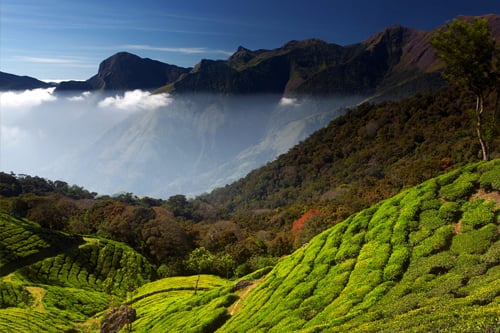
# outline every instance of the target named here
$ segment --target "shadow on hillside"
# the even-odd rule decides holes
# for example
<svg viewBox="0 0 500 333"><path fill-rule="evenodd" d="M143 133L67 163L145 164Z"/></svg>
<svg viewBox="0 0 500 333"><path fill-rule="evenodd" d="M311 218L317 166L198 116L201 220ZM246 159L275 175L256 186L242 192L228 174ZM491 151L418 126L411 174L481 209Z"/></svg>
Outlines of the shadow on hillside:
<svg viewBox="0 0 500 333"><path fill-rule="evenodd" d="M83 237L77 236L69 236L63 235L53 232L40 232L40 229L27 226L26 229L32 232L50 245L50 247L42 249L33 254L23 258L19 258L10 261L0 267L0 277L8 275L23 267L29 266L46 258L55 256L62 253L69 253L78 248L78 246L84 243ZM8 258L15 258L16 256L15 252L3 247L0 252Z"/></svg>

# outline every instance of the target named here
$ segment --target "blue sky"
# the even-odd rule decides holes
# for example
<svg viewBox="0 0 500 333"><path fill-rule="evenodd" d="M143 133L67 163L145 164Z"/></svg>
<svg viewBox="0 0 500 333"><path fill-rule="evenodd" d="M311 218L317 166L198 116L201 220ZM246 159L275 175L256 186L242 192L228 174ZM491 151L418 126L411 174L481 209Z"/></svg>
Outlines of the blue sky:
<svg viewBox="0 0 500 333"><path fill-rule="evenodd" d="M250 1L220 0L165 0L161 1L145 0L138 1L114 0L0 0L0 71L46 79L86 79L95 74L101 61L119 51L128 51L138 55L186 67L193 66L201 59L225 59L241 45L251 49L269 49L276 48L293 39L320 38L326 41L343 45L361 41L388 26L398 24L419 29L430 30L459 15L480 15L490 13L500 13L500 0L422 0L418 1L394 0L381 1L373 0L309 0L305 1L257 0Z"/></svg>

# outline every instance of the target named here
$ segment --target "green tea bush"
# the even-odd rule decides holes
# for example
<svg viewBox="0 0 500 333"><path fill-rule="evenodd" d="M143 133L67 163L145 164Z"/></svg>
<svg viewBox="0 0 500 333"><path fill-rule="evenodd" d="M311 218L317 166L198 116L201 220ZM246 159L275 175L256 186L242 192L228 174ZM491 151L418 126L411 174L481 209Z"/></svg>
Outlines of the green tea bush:
<svg viewBox="0 0 500 333"><path fill-rule="evenodd" d="M488 250L483 254L481 258L482 262L486 263L489 267L497 265L500 265L500 241L497 240L494 244L492 244Z"/></svg>
<svg viewBox="0 0 500 333"><path fill-rule="evenodd" d="M421 212L420 217L420 226L429 230L434 230L448 223L447 222L447 221L440 218L439 215L438 210L433 209L427 210Z"/></svg>
<svg viewBox="0 0 500 333"><path fill-rule="evenodd" d="M453 223L458 221L461 215L460 206L458 203L454 202L444 202L439 209L438 213L438 217L447 223Z"/></svg>
<svg viewBox="0 0 500 333"><path fill-rule="evenodd" d="M495 205L495 201L484 201L484 199L477 199L465 203L462 207L463 213L461 221L462 225L462 231L479 228L490 223L494 223L495 219L494 209Z"/></svg>
<svg viewBox="0 0 500 333"><path fill-rule="evenodd" d="M436 178L437 183L441 186L445 186L450 184L453 182L462 174L463 170L457 169L454 170Z"/></svg>
<svg viewBox="0 0 500 333"><path fill-rule="evenodd" d="M0 280L0 309L4 308L20 306L28 306L33 302L33 298L29 292L22 286Z"/></svg>
<svg viewBox="0 0 500 333"><path fill-rule="evenodd" d="M351 236L345 233L342 243L339 248L338 252L336 253L335 260L337 262L341 262L347 259L356 258L361 248L361 244L362 244L364 240L365 232L361 232L351 237Z"/></svg>
<svg viewBox="0 0 500 333"><path fill-rule="evenodd" d="M460 233L453 238L452 243L450 249L453 253L460 254L464 253L469 254L482 254L487 251L493 242L497 240L499 236L498 233L497 226L493 224L488 224L480 229L474 230L464 233Z"/></svg>
<svg viewBox="0 0 500 333"><path fill-rule="evenodd" d="M420 209L423 211L430 210L438 210L440 207L442 203L440 199L434 198L432 198L430 199L421 201Z"/></svg>
<svg viewBox="0 0 500 333"><path fill-rule="evenodd" d="M466 200L474 191L475 187L475 183L479 178L478 174L468 172L464 172L456 179L450 184L444 186L440 188L439 194L447 200L450 201Z"/></svg>
<svg viewBox="0 0 500 333"><path fill-rule="evenodd" d="M423 256L427 256L431 254L447 248L451 239L453 236L453 226L449 225L446 225L439 228L429 237L424 240L418 245L414 247L412 255L417 258Z"/></svg>
<svg viewBox="0 0 500 333"><path fill-rule="evenodd" d="M497 167L497 168L484 172L479 179L481 188L488 192L493 191L493 190L500 191L500 168Z"/></svg>
<svg viewBox="0 0 500 333"><path fill-rule="evenodd" d="M109 306L110 296L102 292L88 291L72 288L65 288L52 286L47 288L47 292L43 299L44 306L49 309L55 309L68 311L74 313L76 321L83 321L87 318L95 314L104 310Z"/></svg>
<svg viewBox="0 0 500 333"><path fill-rule="evenodd" d="M388 262L383 272L384 280L389 281L395 281L401 278L406 270L411 254L410 250L407 246L399 245L394 248Z"/></svg>

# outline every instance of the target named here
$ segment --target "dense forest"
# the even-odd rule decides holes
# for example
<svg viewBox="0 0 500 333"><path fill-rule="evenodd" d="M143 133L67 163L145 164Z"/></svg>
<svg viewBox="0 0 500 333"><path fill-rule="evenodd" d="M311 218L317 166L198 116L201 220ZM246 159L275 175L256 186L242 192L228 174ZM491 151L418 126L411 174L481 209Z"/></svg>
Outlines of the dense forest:
<svg viewBox="0 0 500 333"><path fill-rule="evenodd" d="M190 199L181 194L166 199L140 198L131 193L124 193L117 196L100 196L78 186L28 175L0 174L0 210L13 216L38 222L43 227L75 234L99 236L126 243L155 263L161 277L194 273L185 262L189 254L196 248L205 247L216 261L205 272L225 276L242 275L275 262L280 256L290 253L320 232L340 222L352 214L413 185L467 163L478 160L480 151L468 111L474 106L472 97L453 88L445 88L436 93L421 94L398 102L364 103L333 120L330 124L270 163L237 182L204 195ZM492 145L491 157L499 157L499 138Z"/></svg>

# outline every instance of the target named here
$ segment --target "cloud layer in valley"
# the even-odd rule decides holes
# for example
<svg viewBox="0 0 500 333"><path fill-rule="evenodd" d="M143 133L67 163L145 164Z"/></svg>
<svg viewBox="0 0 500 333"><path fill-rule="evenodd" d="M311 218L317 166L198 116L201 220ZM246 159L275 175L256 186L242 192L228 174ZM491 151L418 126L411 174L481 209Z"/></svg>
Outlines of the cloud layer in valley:
<svg viewBox="0 0 500 333"><path fill-rule="evenodd" d="M139 90L116 93L86 92L75 95L55 94L53 88L13 92L0 92L0 171L39 176L54 180L63 180L102 194L111 194L122 191L163 198L176 194L195 195L229 183L275 158L341 113L344 107L359 102L359 97L328 100L274 96L227 96L204 94L173 96L166 94L154 94Z"/></svg>
<svg viewBox="0 0 500 333"><path fill-rule="evenodd" d="M105 132L128 117L132 113L169 106L172 100L167 94L152 95L148 92L137 90L111 96L105 96L101 93L85 92L75 96L54 95L54 88L21 91L10 91L0 92L0 171L20 173L26 173L43 176L44 168L66 155L71 154L93 143Z"/></svg>

